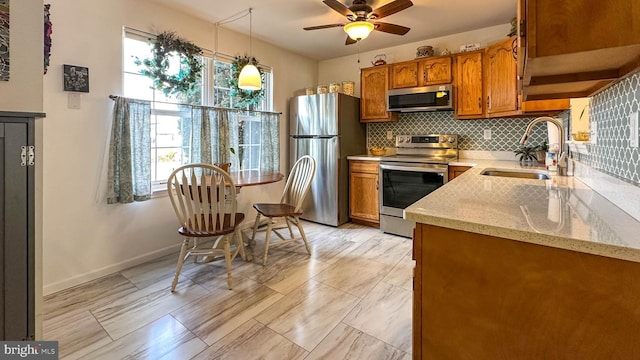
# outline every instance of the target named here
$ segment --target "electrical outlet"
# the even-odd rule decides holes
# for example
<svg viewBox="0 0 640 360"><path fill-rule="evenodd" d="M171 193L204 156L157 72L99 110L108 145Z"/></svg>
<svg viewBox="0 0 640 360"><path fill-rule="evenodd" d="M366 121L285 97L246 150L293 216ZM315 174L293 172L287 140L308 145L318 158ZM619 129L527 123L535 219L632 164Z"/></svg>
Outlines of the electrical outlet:
<svg viewBox="0 0 640 360"><path fill-rule="evenodd" d="M630 143L630 147L635 148L639 147L638 140L639 142L638 125L638 112L635 112L630 114L629 119L630 117L630 127L629 125L630 132L629 137Z"/></svg>
<svg viewBox="0 0 640 360"><path fill-rule="evenodd" d="M81 94L72 92L68 94L68 108L71 109L80 109L81 107Z"/></svg>
<svg viewBox="0 0 640 360"><path fill-rule="evenodd" d="M492 137L492 133L491 129L484 129L484 140L491 140Z"/></svg>
<svg viewBox="0 0 640 360"><path fill-rule="evenodd" d="M392 130L388 130L386 135L386 139L389 140L393 140L393 132Z"/></svg>

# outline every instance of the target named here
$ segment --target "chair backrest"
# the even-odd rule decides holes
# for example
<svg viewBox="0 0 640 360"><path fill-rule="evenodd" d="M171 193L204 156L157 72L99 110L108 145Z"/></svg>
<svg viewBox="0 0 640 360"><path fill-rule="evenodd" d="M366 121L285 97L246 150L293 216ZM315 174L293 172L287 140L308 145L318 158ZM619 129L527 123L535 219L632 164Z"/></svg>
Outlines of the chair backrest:
<svg viewBox="0 0 640 360"><path fill-rule="evenodd" d="M315 175L316 165L315 159L308 155L305 155L296 161L290 173L285 186L281 200L281 203L287 203L294 206L296 212L300 210L305 197L309 190L314 176Z"/></svg>
<svg viewBox="0 0 640 360"><path fill-rule="evenodd" d="M198 232L206 232L219 230L223 227L224 213L235 214L237 207L235 186L233 180L228 173L216 166L208 164L189 164L178 168L168 177L167 188L171 203L181 226L186 229ZM231 226L235 226L235 217L230 215ZM225 193L230 195L225 197Z"/></svg>

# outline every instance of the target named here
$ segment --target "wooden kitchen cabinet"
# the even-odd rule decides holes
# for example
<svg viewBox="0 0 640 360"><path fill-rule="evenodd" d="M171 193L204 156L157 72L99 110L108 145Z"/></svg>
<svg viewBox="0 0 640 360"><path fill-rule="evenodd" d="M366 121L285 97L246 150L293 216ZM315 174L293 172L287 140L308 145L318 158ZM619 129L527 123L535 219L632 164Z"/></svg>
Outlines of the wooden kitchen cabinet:
<svg viewBox="0 0 640 360"><path fill-rule="evenodd" d="M613 82L637 71L640 67L640 8L637 1L621 0L571 0L560 2L554 2L538 0L519 0L518 7L520 46L519 53L524 54L519 69L523 84L523 100L530 100L589 97L610 86Z"/></svg>
<svg viewBox="0 0 640 360"><path fill-rule="evenodd" d="M640 294L640 263L453 229L418 223L414 231L413 254L415 261L413 303L413 359L486 359L499 360L580 359L635 359L640 351L640 344L633 338L640 330L640 308L636 305Z"/></svg>
<svg viewBox="0 0 640 360"><path fill-rule="evenodd" d="M392 79L391 88L393 89L423 86L428 86L442 84L450 84L452 81L452 56L443 56L441 57L434 57L421 60L416 60L397 63L392 64Z"/></svg>
<svg viewBox="0 0 640 360"><path fill-rule="evenodd" d="M386 112L386 92L390 87L390 65L382 65L361 69L361 91L360 122L374 122L397 121L397 113Z"/></svg>
<svg viewBox="0 0 640 360"><path fill-rule="evenodd" d="M456 108L455 112L456 118L460 119L477 118L483 118L485 113L484 103L483 68L483 60L484 50L462 53L455 55L455 73L454 80Z"/></svg>
<svg viewBox="0 0 640 360"><path fill-rule="evenodd" d="M352 222L375 227L379 227L379 205L378 182L378 177L379 161L354 160L350 160L350 188L349 192L350 202L350 209L349 214L352 220Z"/></svg>
<svg viewBox="0 0 640 360"><path fill-rule="evenodd" d="M419 69L420 75L419 82L419 86L426 86L442 84L450 84L452 81L452 56L443 56L441 57L427 58L419 61Z"/></svg>
<svg viewBox="0 0 640 360"><path fill-rule="evenodd" d="M448 181L455 179L455 178L471 168L471 166L465 166L449 165L448 168Z"/></svg>
<svg viewBox="0 0 640 360"><path fill-rule="evenodd" d="M414 60L415 61L408 61L391 64L392 71L391 76L391 88L395 89L412 87L416 87L419 85L418 72L419 62Z"/></svg>
<svg viewBox="0 0 640 360"><path fill-rule="evenodd" d="M484 67L484 78L486 101L486 113L487 117L516 115L519 110L518 101L518 94L516 70L516 55L514 51L517 41L516 37L510 37L486 48Z"/></svg>

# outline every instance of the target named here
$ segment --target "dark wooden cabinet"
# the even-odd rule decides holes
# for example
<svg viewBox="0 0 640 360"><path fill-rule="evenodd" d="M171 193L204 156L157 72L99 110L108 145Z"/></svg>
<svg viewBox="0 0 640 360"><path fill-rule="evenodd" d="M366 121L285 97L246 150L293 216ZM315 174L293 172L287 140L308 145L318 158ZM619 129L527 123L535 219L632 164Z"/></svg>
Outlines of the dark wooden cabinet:
<svg viewBox="0 0 640 360"><path fill-rule="evenodd" d="M0 339L18 341L33 340L35 332L35 252L34 199L35 169L34 122L36 117L44 117L44 114L9 112L0 112L0 256L3 265L0 269L0 279L3 289L0 295L0 318L3 325L0 331Z"/></svg>

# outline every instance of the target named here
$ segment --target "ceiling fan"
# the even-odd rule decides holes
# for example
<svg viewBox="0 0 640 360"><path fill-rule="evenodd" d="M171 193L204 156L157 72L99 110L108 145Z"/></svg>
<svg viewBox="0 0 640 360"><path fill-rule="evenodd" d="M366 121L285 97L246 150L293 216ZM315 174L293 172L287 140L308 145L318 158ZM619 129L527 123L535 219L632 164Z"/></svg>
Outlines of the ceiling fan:
<svg viewBox="0 0 640 360"><path fill-rule="evenodd" d="M345 24L341 23L307 27L303 30L313 30L337 27L343 27L348 36L344 45L349 45L354 43L367 37L372 30L375 30L398 35L404 35L411 29L400 25L381 22L376 21L380 19L411 7L414 4L409 0L395 0L380 7L374 10L365 0L353 0L352 5L348 7L337 0L323 0L323 3L344 16L349 22Z"/></svg>

